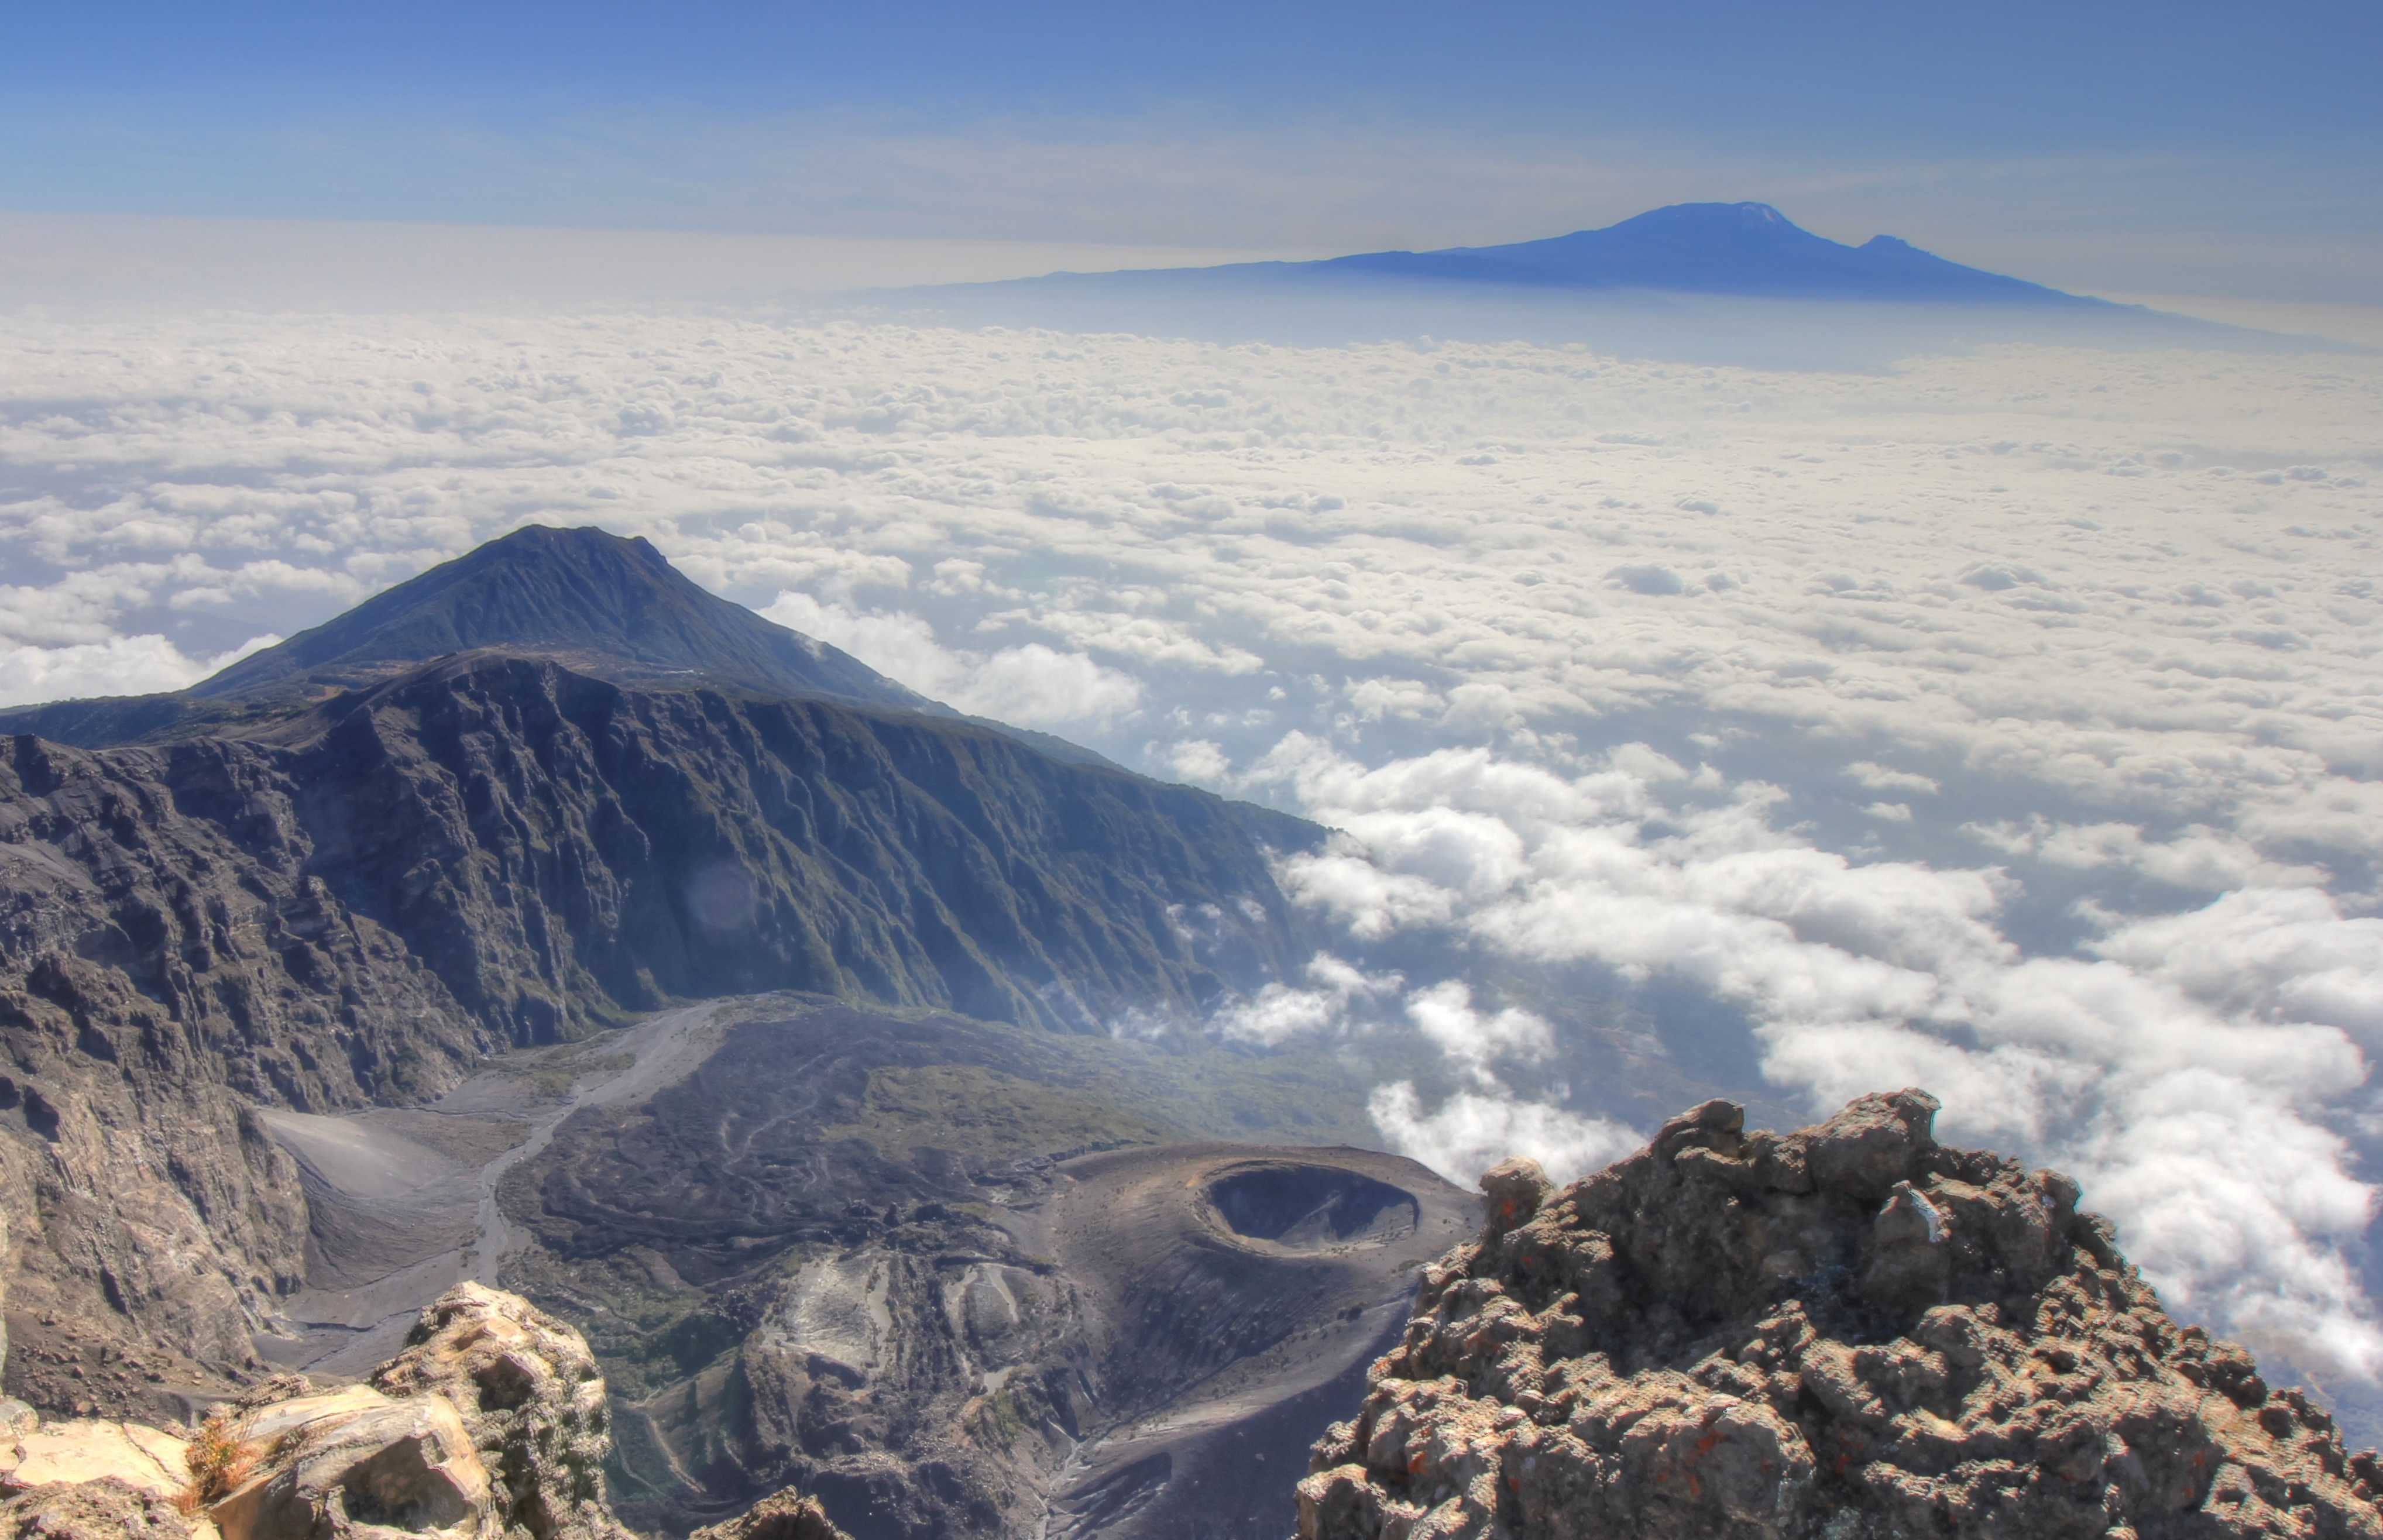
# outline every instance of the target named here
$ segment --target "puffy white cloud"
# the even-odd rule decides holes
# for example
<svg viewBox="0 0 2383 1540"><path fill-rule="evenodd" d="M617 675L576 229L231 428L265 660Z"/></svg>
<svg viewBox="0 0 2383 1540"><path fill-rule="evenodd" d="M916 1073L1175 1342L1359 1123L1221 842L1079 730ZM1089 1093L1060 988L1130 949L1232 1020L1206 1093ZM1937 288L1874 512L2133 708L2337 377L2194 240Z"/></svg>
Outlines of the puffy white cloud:
<svg viewBox="0 0 2383 1540"><path fill-rule="evenodd" d="M2169 982L2215 1009L2261 1019L2321 1023L2348 1032L2370 1053L2383 1053L2383 918L2343 916L2336 899L2311 887L2230 892L2197 912L2126 921L2093 944L2094 953Z"/></svg>
<svg viewBox="0 0 2383 1540"><path fill-rule="evenodd" d="M2220 892L2247 885L2324 883L2328 876L2321 867L2269 859L2242 837L2196 823L2164 841L2148 840L2140 825L2111 821L2091 824L2057 823L2036 815L2024 822L2010 820L1963 825L1963 832L2006 855L2033 857L2050 866L2078 869L2127 869L2174 886L2207 892Z"/></svg>
<svg viewBox="0 0 2383 1540"><path fill-rule="evenodd" d="M1130 675L1103 666L1082 653L1062 653L1040 642L1003 648L987 655L950 649L940 644L930 622L908 611L859 611L796 591L784 591L760 614L842 648L881 672L969 713L1022 724L1041 726L1105 721L1131 711L1142 696L1142 684Z"/></svg>
<svg viewBox="0 0 2383 1540"><path fill-rule="evenodd" d="M1397 972L1369 975L1328 953L1313 956L1304 971L1310 987L1303 989L1278 982L1266 984L1254 996L1229 1006L1212 1020L1210 1027L1226 1039L1273 1045L1302 1036L1341 1036L1352 1029L1352 1009L1396 994L1404 981Z"/></svg>
<svg viewBox="0 0 2383 1540"><path fill-rule="evenodd" d="M1363 720L1380 721L1387 717L1414 720L1435 717L1447 709L1447 698L1420 682L1402 679L1371 679L1350 684L1345 693L1350 703Z"/></svg>
<svg viewBox="0 0 2383 1540"><path fill-rule="evenodd" d="M1503 1089L1490 1066L1501 1058L1529 1063L1544 1060L1554 1052L1554 1031L1549 1022L1528 1010L1511 1005L1490 1014L1473 1006L1471 987L1463 979L1448 979L1412 993L1404 1003L1406 1014L1425 1037L1476 1085L1487 1090Z"/></svg>
<svg viewBox="0 0 2383 1540"><path fill-rule="evenodd" d="M1846 766L1843 773L1865 788L1872 791L1915 793L1932 795L1938 794L1942 789L1938 781L1933 778L1866 760L1857 760Z"/></svg>
<svg viewBox="0 0 2383 1540"><path fill-rule="evenodd" d="M1945 1097L1944 1131L2057 1164L2085 1178L2092 1201L2116 1217L2135 1259L2179 1301L2297 1354L2364 1374L2383 1367L2383 1335L2344 1254L2370 1220L2374 1195L2325 1115L2367 1075L2360 1046L2383 1029L2383 921L2345 918L2315 890L2237 892L2193 914L2140 919L2113 928L2084 958L2026 955L1994 924L2010 883L1997 872L1851 860L1780 833L1764 816L1779 800L1759 785L1725 796L1598 764L1571 778L1449 753L1368 769L1303 745L1293 755L1316 812L1350 831L1340 845L1283 862L1287 888L1369 936L1425 926L1453 929L1498 955L1548 962L1595 961L1633 979L1684 978L1747 1010L1765 1048L1764 1073L1820 1111L1883 1085L1922 1084ZM1479 1018L1460 983L1421 994L1408 1008L1427 1036L1485 1086L1491 1055L1546 1052L1551 1041L1519 1024L1500 1030ZM1377 1101L1377 1118L1407 1147L1442 1149L1410 1100ZM1473 1139L1489 1115L1468 1103L1458 1125Z"/></svg>
<svg viewBox="0 0 2383 1540"><path fill-rule="evenodd" d="M0 647L0 707L84 696L142 694L182 689L260 648L278 644L282 638L269 634L253 638L228 651L204 660L187 658L164 636L152 634L56 647Z"/></svg>
<svg viewBox="0 0 2383 1540"><path fill-rule="evenodd" d="M1145 758L1176 781L1212 786L1229 783L1231 777L1231 762L1218 744L1209 739L1186 739L1145 747Z"/></svg>
<svg viewBox="0 0 2383 1540"><path fill-rule="evenodd" d="M1579 1115L1561 1107L1468 1090L1453 1094L1429 1113L1412 1081L1401 1080L1377 1088L1368 1103L1371 1118L1393 1148L1468 1188L1490 1166L1517 1154L1534 1157L1558 1183L1569 1182L1627 1155L1646 1142L1643 1135L1610 1119Z"/></svg>

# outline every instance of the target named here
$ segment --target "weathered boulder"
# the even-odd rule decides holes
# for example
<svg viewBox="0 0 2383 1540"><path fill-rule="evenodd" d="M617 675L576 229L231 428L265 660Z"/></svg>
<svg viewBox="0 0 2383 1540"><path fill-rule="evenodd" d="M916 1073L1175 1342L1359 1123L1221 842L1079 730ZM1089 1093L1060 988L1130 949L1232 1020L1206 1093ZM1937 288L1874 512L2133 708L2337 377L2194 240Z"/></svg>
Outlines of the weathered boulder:
<svg viewBox="0 0 2383 1540"><path fill-rule="evenodd" d="M828 1518L819 1500L789 1488L762 1500L738 1518L696 1530L687 1540L850 1540Z"/></svg>
<svg viewBox="0 0 2383 1540"><path fill-rule="evenodd" d="M516 1297L467 1283L447 1292L418 1322L404 1353L381 1368L373 1383L319 1391L302 1375L280 1375L220 1406L188 1440L134 1423L79 1421L19 1429L0 1443L0 1540L18 1536L152 1535L169 1540L364 1540L429 1533L449 1540L629 1540L603 1501L599 1471L611 1449L603 1423L604 1387L582 1338Z"/></svg>
<svg viewBox="0 0 2383 1540"><path fill-rule="evenodd" d="M70 1420L43 1423L28 1419L31 1424L0 1436L0 1493L16 1494L37 1488L113 1479L135 1490L165 1500L178 1495L186 1485L184 1439L143 1424L101 1420Z"/></svg>
<svg viewBox="0 0 2383 1540"><path fill-rule="evenodd" d="M203 1490L206 1513L228 1540L307 1540L434 1532L451 1540L497 1540L506 1533L490 1480L457 1409L442 1396L394 1399L364 1386L299 1397L248 1410L231 1425L238 1446L219 1477L221 1495Z"/></svg>
<svg viewBox="0 0 2383 1540"><path fill-rule="evenodd" d="M1599 1536L1651 1540L1827 1540L2383 1535L2383 1462L2346 1451L2328 1415L2295 1391L2270 1392L2243 1349L2173 1322L2065 1177L1934 1142L1932 1097L1910 1090L1860 1098L1827 1123L1789 1136L1744 1132L1742 1108L1711 1102L1667 1123L1645 1152L1536 1202L1532 1173L1510 1162L1489 1177L1485 1234L1427 1267L1403 1344L1373 1365L1360 1413L1319 1440L1299 1497L1301 1540L1431 1540Z"/></svg>
<svg viewBox="0 0 2383 1540"><path fill-rule="evenodd" d="M393 1397L439 1396L459 1410L469 1435L498 1487L503 1522L539 1540L606 1540L625 1534L603 1499L602 1470L611 1449L604 1386L593 1357L579 1333L513 1295L465 1281L450 1289L422 1313L401 1354L373 1375L372 1386Z"/></svg>

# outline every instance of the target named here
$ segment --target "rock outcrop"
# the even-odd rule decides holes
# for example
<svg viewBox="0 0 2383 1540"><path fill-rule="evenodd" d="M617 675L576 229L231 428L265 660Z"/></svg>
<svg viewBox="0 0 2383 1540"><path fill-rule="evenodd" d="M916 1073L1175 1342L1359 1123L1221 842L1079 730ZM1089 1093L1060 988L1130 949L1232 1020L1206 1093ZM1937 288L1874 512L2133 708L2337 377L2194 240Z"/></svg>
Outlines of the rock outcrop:
<svg viewBox="0 0 2383 1540"><path fill-rule="evenodd" d="M610 1451L603 1383L580 1336L514 1296L467 1282L448 1290L419 1320L403 1352L364 1384L318 1393L303 1376L282 1376L217 1412L199 1434L191 1463L198 1503L229 1540L307 1540L345 1533L340 1522L440 1532L462 1540L629 1540L605 1502L600 1471Z"/></svg>
<svg viewBox="0 0 2383 1540"><path fill-rule="evenodd" d="M241 1410L200 1435L201 1447L220 1439L222 1464L193 1461L197 1503L228 1540L327 1540L336 1535L434 1531L456 1540L509 1540L515 1533L504 1523L505 1498L475 1448L458 1409L442 1396L397 1400L364 1386L321 1394L306 1394Z"/></svg>
<svg viewBox="0 0 2383 1540"><path fill-rule="evenodd" d="M446 1293L421 1319L403 1353L381 1368L372 1383L319 1390L302 1375L278 1375L216 1409L188 1439L136 1423L87 1421L16 1427L0 1442L0 1540L22 1536L138 1535L167 1540L327 1540L434 1532L449 1540L631 1540L605 1502L600 1472L609 1452L603 1384L583 1339L517 1297L465 1282Z"/></svg>
<svg viewBox="0 0 2383 1540"><path fill-rule="evenodd" d="M1825 1124L1786 1136L1744 1132L1741 1108L1711 1102L1665 1125L1648 1150L1557 1193L1529 1163L1508 1163L1484 1178L1489 1217L1481 1237L1428 1266L1402 1345L1375 1364L1362 1410L1318 1442L1299 1499L1301 1540L1400 1540L1600 1535L1656 1540L1871 1540L1908 1536L2018 1540L2055 1537L2383 1536L2383 1467L2373 1453L2349 1454L2327 1413L2296 1390L2271 1391L2242 1349L2172 1321L2067 1177L1932 1140L1933 1098L1910 1090L1859 1099Z"/></svg>
<svg viewBox="0 0 2383 1540"><path fill-rule="evenodd" d="M40 1487L111 1479L162 1500L179 1495L187 1482L185 1440L175 1435L138 1423L77 1419L20 1427L0 1435L0 1490L20 1492Z"/></svg>
<svg viewBox="0 0 2383 1540"><path fill-rule="evenodd" d="M517 1297L466 1281L449 1290L421 1316L403 1352L374 1375L371 1385L392 1397L438 1398L458 1408L474 1446L501 1490L504 1521L542 1540L605 1540L624 1534L605 1503L601 1471L611 1450L605 1387L593 1357L578 1333Z"/></svg>
<svg viewBox="0 0 2383 1540"><path fill-rule="evenodd" d="M762 1500L739 1518L696 1530L688 1540L850 1540L831 1522L819 1500L789 1489Z"/></svg>

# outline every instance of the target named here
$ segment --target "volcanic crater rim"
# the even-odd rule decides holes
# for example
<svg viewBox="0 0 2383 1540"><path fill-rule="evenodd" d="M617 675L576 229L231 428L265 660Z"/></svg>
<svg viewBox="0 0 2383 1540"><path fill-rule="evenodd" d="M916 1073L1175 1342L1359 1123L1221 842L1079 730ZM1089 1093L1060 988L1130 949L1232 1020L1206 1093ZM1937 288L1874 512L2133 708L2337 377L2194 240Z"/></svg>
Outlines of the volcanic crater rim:
<svg viewBox="0 0 2383 1540"><path fill-rule="evenodd" d="M1240 1242L1278 1250L1321 1252L1382 1245L1414 1233L1420 1226L1420 1200L1405 1189L1348 1167L1293 1159L1271 1158L1233 1163L1209 1173L1201 1197L1221 1229Z"/></svg>

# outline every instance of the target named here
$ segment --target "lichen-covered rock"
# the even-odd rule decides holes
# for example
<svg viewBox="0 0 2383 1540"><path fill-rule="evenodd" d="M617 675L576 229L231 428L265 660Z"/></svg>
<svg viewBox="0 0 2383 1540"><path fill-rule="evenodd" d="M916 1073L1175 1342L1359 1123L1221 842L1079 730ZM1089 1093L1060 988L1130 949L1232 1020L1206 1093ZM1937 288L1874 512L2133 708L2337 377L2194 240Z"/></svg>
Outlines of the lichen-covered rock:
<svg viewBox="0 0 2383 1540"><path fill-rule="evenodd" d="M737 1518L694 1531L687 1540L851 1540L829 1520L819 1500L790 1488L767 1497Z"/></svg>
<svg viewBox="0 0 2383 1540"><path fill-rule="evenodd" d="M1744 1132L1742 1108L1714 1101L1673 1120L1640 1154L1544 1198L1514 1162L1491 1174L1485 1235L1428 1266L1402 1346L1376 1363L1360 1413L1319 1440L1299 1497L1301 1540L1430 1540L1600 1536L1649 1540L1877 1540L1888 1538L2383 1536L2383 1462L2346 1452L2328 1415L2295 1391L2270 1392L2243 1349L2172 1322L2067 1177L1933 1141L1934 1098L1908 1090L1858 1099L1828 1123L1787 1136Z"/></svg>
<svg viewBox="0 0 2383 1540"><path fill-rule="evenodd" d="M213 1540L214 1527L203 1520L194 1522L181 1513L172 1502L113 1476L78 1483L42 1485L0 1501L0 1540Z"/></svg>
<svg viewBox="0 0 2383 1540"><path fill-rule="evenodd" d="M592 1355L577 1332L516 1296L467 1281L450 1289L422 1313L401 1354L373 1375L372 1386L393 1397L440 1396L454 1404L500 1493L504 1522L537 1540L607 1540L626 1534L605 1504L601 1472L611 1449L604 1386Z"/></svg>

